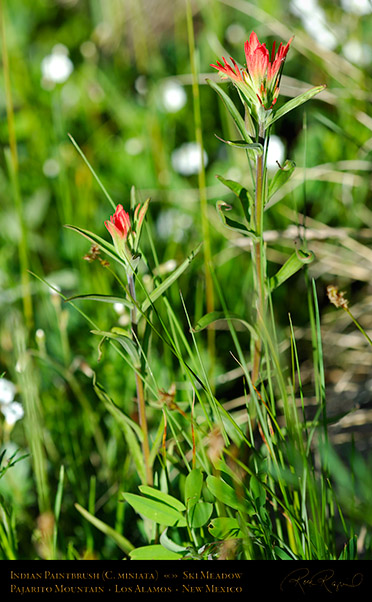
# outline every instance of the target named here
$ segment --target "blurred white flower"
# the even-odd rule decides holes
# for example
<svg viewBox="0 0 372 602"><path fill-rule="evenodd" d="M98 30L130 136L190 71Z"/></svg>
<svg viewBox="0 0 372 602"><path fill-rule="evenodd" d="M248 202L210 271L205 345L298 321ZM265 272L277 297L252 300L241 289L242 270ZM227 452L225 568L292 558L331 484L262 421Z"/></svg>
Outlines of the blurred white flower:
<svg viewBox="0 0 372 602"><path fill-rule="evenodd" d="M80 51L84 58L89 59L94 58L97 53L97 48L95 44L90 40L88 40L83 42L80 46Z"/></svg>
<svg viewBox="0 0 372 602"><path fill-rule="evenodd" d="M14 401L9 404L1 406L1 411L5 417L6 423L11 426L15 424L18 420L22 419L24 415L24 411L21 403Z"/></svg>
<svg viewBox="0 0 372 602"><path fill-rule="evenodd" d="M241 24L237 23L231 23L233 24L229 25L226 31L226 37L227 41L231 44L237 44L242 42L245 41L246 37L246 30Z"/></svg>
<svg viewBox="0 0 372 602"><path fill-rule="evenodd" d="M372 4L370 0L341 0L341 6L346 12L350 12L359 15L364 15L368 14L372 12Z"/></svg>
<svg viewBox="0 0 372 602"><path fill-rule="evenodd" d="M198 173L201 169L202 165L202 155L200 146L194 142L189 142L182 145L172 153L171 159L174 170L182 175L187 176ZM208 162L208 154L204 151L203 156L205 166Z"/></svg>
<svg viewBox="0 0 372 602"><path fill-rule="evenodd" d="M335 48L338 43L337 37L330 31L324 10L319 6L317 0L307 0L306 4L301 0L291 0L290 4L290 8L293 13L301 19L304 28L313 39L321 46L331 49Z"/></svg>
<svg viewBox="0 0 372 602"><path fill-rule="evenodd" d="M116 313L120 315L124 313L125 311L125 305L122 303L121 303L118 302L113 304L113 308Z"/></svg>
<svg viewBox="0 0 372 602"><path fill-rule="evenodd" d="M10 381L4 378L0 378L0 403L5 405L10 403L13 401L15 394L16 390L16 386Z"/></svg>
<svg viewBox="0 0 372 602"><path fill-rule="evenodd" d="M187 96L185 91L183 87L178 82L174 81L168 81L162 85L162 102L164 107L167 112L171 113L175 113L179 111L185 105L187 100Z"/></svg>
<svg viewBox="0 0 372 602"><path fill-rule="evenodd" d="M188 229L192 226L193 222L192 218L173 209L169 209L160 213L156 223L156 228L159 238L166 240L173 240L176 242L180 242L183 240Z"/></svg>
<svg viewBox="0 0 372 602"><path fill-rule="evenodd" d="M370 46L366 44L362 44L356 40L350 40L343 45L342 50L345 57L351 62L358 65L367 65L371 62L372 54L372 50Z"/></svg>
<svg viewBox="0 0 372 602"><path fill-rule="evenodd" d="M140 95L144 95L146 94L148 90L147 81L146 77L144 75L140 75L135 81L134 85L136 90Z"/></svg>
<svg viewBox="0 0 372 602"><path fill-rule="evenodd" d="M52 48L52 53L44 58L41 65L42 74L44 82L51 84L60 83L64 83L68 78L72 72L74 67L72 62L68 56L68 51L67 47L61 44L57 44Z"/></svg>
<svg viewBox="0 0 372 602"><path fill-rule="evenodd" d="M125 143L125 151L130 155L134 156L140 154L143 150L144 146L142 141L140 138L134 137L133 138L129 138Z"/></svg>
<svg viewBox="0 0 372 602"><path fill-rule="evenodd" d="M159 266L158 272L161 276L162 275L169 273L175 270L177 266L177 262L173 259L171 259L160 265Z"/></svg>
<svg viewBox="0 0 372 602"><path fill-rule="evenodd" d="M60 171L60 167L58 161L52 158L50 158L45 161L43 165L43 172L45 176L49 178L53 178L57 177Z"/></svg>
<svg viewBox="0 0 372 602"><path fill-rule="evenodd" d="M277 162L281 164L284 160L285 156L284 154L285 152L284 145L281 139L275 135L270 136L267 154L267 167L270 168L277 167Z"/></svg>

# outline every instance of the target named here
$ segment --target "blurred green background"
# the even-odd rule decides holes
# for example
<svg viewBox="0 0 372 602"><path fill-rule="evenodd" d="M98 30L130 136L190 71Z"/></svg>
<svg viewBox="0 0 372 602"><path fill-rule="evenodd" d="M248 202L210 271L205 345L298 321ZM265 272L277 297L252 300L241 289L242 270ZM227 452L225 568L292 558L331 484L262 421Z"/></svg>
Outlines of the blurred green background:
<svg viewBox="0 0 372 602"><path fill-rule="evenodd" d="M60 528L60 547L73 558L93 549L101 558L120 557L120 550L81 519L72 504L91 505L101 519L120 530L132 519L117 502L117 491L135 487L137 479L120 429L96 396L91 386L92 370L118 405L133 417L134 379L120 357L105 347L99 362L98 340L83 317L27 271L35 272L66 295L118 292L114 277L97 262L84 261L90 243L63 227L70 223L109 238L104 223L113 209L67 135L73 136L116 203L128 206L131 186L135 185L142 201L151 196L148 223L163 273L175 268L202 240L198 179L200 152L196 139L185 0L1 0L3 65L0 75L0 164L1 216L0 243L0 373L17 387L14 397L33 410L13 424L2 418L2 445L37 455L38 470L29 458L16 465L1 481L1 494L13 504L17 516L21 558L46 554L42 547L44 523L40 520L54 503L60 465L65 465L66 479ZM215 175L250 183L244 152L224 146L216 137L235 138L234 128L217 96L204 80L220 80L210 65L225 56L244 62L243 44L253 29L269 48L274 40L285 42L295 36L287 58L279 103L314 85L327 84L325 92L282 119L275 130L269 157L272 170L287 158L296 161L296 174L266 214L269 269L274 272L306 237L317 258L308 271L316 280L325 328L324 349L331 398L352 404L363 388L363 404L370 403L370 363L363 340L326 300L325 287L333 281L346 291L366 329L371 323L372 210L371 185L372 116L371 111L372 5L369 0L327 2L218 0L192 2L199 80L211 248L217 276L231 311L250 317L252 279L249 250L222 225L215 209L216 200L234 201ZM298 275L274 294L275 312L285 335L289 312L297 329L306 386L311 349L303 274ZM179 293L181 289L192 323L206 313L202 252L168 294L173 307L188 331ZM229 375L237 366L230 354L231 340L227 330L216 331L216 384L219 400L228 402L242 394L242 384ZM76 303L103 330L128 323L121 307L86 301ZM158 342L153 366L160 388L167 390L179 377L172 355ZM144 233L144 251L154 266L149 237ZM361 448L368 449L370 434L361 437ZM130 535L134 545L141 534L134 529ZM307 234L299 227L306 213ZM340 444L351 441L342 431Z"/></svg>

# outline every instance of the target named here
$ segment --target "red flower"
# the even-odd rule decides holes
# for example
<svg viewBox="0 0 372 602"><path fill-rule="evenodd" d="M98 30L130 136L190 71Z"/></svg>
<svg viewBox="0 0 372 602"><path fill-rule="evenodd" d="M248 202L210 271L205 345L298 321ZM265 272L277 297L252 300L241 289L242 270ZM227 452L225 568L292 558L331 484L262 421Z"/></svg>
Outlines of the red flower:
<svg viewBox="0 0 372 602"><path fill-rule="evenodd" d="M113 216L110 216L110 221L105 221L105 225L112 237L115 242L116 237L120 240L126 241L131 227L130 218L128 213L124 210L122 205L119 203Z"/></svg>
<svg viewBox="0 0 372 602"><path fill-rule="evenodd" d="M291 38L285 47L281 43L275 55L275 41L271 53L271 58L268 50L265 44L260 43L255 32L252 32L249 39L244 46L246 61L246 69L240 70L236 62L231 58L234 67L231 67L223 57L224 66L219 62L215 65L210 65L219 71L224 78L229 77L244 94L250 106L254 105L263 107L266 111L272 109L277 100L279 93L279 86L284 62L293 38Z"/></svg>
<svg viewBox="0 0 372 602"><path fill-rule="evenodd" d="M114 215L110 217L110 221L104 221L105 225L112 237L115 248L118 254L126 261L131 261L133 266L133 259L137 254L143 223L148 207L150 199L147 199L144 204L138 203L134 211L132 220L121 204L117 205ZM133 188L132 193L136 194Z"/></svg>
<svg viewBox="0 0 372 602"><path fill-rule="evenodd" d="M256 34L252 31L249 41L246 41L244 48L245 50L247 70L244 74L246 82L252 86L261 105L266 109L271 109L277 101L281 76L286 56L293 38L290 39L285 47L280 43L277 53L275 55L275 49L276 43L273 44L270 62L270 56L265 44L260 43Z"/></svg>
<svg viewBox="0 0 372 602"><path fill-rule="evenodd" d="M217 65L209 65L213 67L221 72L223 78L229 77L235 81L239 81L244 82L242 75L238 66L234 59L231 56L230 59L234 65L234 69L229 65L223 56L224 66L217 60Z"/></svg>

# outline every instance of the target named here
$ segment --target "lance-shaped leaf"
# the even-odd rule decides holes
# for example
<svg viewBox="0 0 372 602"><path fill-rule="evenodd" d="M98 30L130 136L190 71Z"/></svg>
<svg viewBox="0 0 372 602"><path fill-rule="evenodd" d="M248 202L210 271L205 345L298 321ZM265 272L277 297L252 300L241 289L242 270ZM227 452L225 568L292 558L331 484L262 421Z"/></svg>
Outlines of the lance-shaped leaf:
<svg viewBox="0 0 372 602"><path fill-rule="evenodd" d="M188 520L190 528L199 528L205 525L209 520L212 514L213 510L213 504L203 501L199 501L191 507L188 511Z"/></svg>
<svg viewBox="0 0 372 602"><path fill-rule="evenodd" d="M220 140L222 142L226 144L234 147L241 148L246 150L250 150L255 151L260 157L263 153L263 146L259 143L247 142L244 140L225 140L215 134L216 138Z"/></svg>
<svg viewBox="0 0 372 602"><path fill-rule="evenodd" d="M176 543L167 536L167 529L168 531L167 527L162 533L160 536L160 542L161 544L165 549L181 555L186 552L187 552L187 547L183 546L180 546L180 545Z"/></svg>
<svg viewBox="0 0 372 602"><path fill-rule="evenodd" d="M177 510L182 512L186 510L186 506L183 503L173 496L170 495L155 488L151 487L147 485L139 486L139 490L145 495L152 498L159 500Z"/></svg>
<svg viewBox="0 0 372 602"><path fill-rule="evenodd" d="M117 545L127 554L134 550L134 547L132 543L111 527L93 515L80 505L76 503L75 506L76 510L87 520L98 529L108 537L114 540Z"/></svg>
<svg viewBox="0 0 372 602"><path fill-rule="evenodd" d="M296 108L310 99L325 89L326 85L322 85L310 89L284 104L284 105L269 117L265 126L268 127L287 113Z"/></svg>
<svg viewBox="0 0 372 602"><path fill-rule="evenodd" d="M227 179L217 174L217 179L234 193L238 197L240 201L246 218L249 223L249 213L248 208L253 206L254 201L252 196L248 190L243 186L237 182L233 180Z"/></svg>
<svg viewBox="0 0 372 602"><path fill-rule="evenodd" d="M186 522L185 518L181 512L169 505L154 499L149 498L130 493L122 493L122 495L127 502L133 507L135 511L156 523L166 526L186 526Z"/></svg>
<svg viewBox="0 0 372 602"><path fill-rule="evenodd" d="M115 421L120 427L124 435L126 442L137 471L142 483L146 483L146 475L143 460L143 455L139 440L142 444L143 438L143 432L140 426L123 413L120 409L111 399L103 389L97 382L94 374L93 383L93 387L97 396L103 403L107 411L114 417Z"/></svg>
<svg viewBox="0 0 372 602"><path fill-rule="evenodd" d="M281 165L278 170L270 181L268 191L268 200L287 182L293 173L296 166L294 162L287 159L282 167Z"/></svg>
<svg viewBox="0 0 372 602"><path fill-rule="evenodd" d="M250 238L255 241L259 240L255 232L249 228L244 224L226 216L225 212L232 210L232 206L222 201L218 201L216 205L219 214L225 226L233 231L238 232Z"/></svg>
<svg viewBox="0 0 372 602"><path fill-rule="evenodd" d="M195 326L191 331L196 333L201 331L208 327L209 325L221 320L233 320L237 321L250 331L252 335L256 335L254 328L246 321L235 314L230 313L226 313L223 311L214 311L206 314L201 318L200 318Z"/></svg>
<svg viewBox="0 0 372 602"><path fill-rule="evenodd" d="M116 208L116 205L106 189L90 163L89 162L87 158L79 146L74 139L71 134L68 134L68 136L74 146L86 164L92 174L101 188L103 192L107 198L110 202L114 209Z"/></svg>
<svg viewBox="0 0 372 602"><path fill-rule="evenodd" d="M213 475L209 475L206 480L207 486L210 492L220 501L226 505L234 509L240 509L242 504L238 501L236 491L222 479L214 476Z"/></svg>
<svg viewBox="0 0 372 602"><path fill-rule="evenodd" d="M214 518L211 522L208 528L211 535L216 539L220 539L222 540L239 538L243 537L243 533L240 529L240 526L237 519L228 517L221 517L219 518Z"/></svg>
<svg viewBox="0 0 372 602"><path fill-rule="evenodd" d="M185 502L188 508L189 508L195 504L200 500L202 487L203 483L203 477L202 473L200 469L193 469L186 478L185 483Z"/></svg>
<svg viewBox="0 0 372 602"><path fill-rule="evenodd" d="M90 241L98 245L100 249L117 262L121 265L126 268L127 266L124 260L120 257L116 251L114 246L110 243L105 240L94 233L78 227L70 225L65 225L65 227L79 233Z"/></svg>
<svg viewBox="0 0 372 602"><path fill-rule="evenodd" d="M198 246L177 269L169 275L162 283L151 292L146 300L142 304L141 309L142 314L176 281L187 268L191 262L195 257L199 251L202 243L201 242Z"/></svg>
<svg viewBox="0 0 372 602"><path fill-rule="evenodd" d="M229 96L224 92L220 86L211 80L207 79L206 81L210 87L216 91L219 95L233 119L242 137L245 141L249 143L253 143L253 142L246 129L245 122L239 111Z"/></svg>
<svg viewBox="0 0 372 602"><path fill-rule="evenodd" d="M130 201L131 209L134 214L134 225L135 235L133 245L133 252L136 253L138 249L141 235L142 228L144 223L144 218L147 212L148 206L150 202L150 198L147 198L145 202L142 204L137 194L136 190L134 186L132 186L130 194Z"/></svg>
<svg viewBox="0 0 372 602"><path fill-rule="evenodd" d="M135 434L140 442L144 441L143 440L143 432L140 426L133 420L129 417L125 415L109 396L99 383L98 384L96 380L96 376L94 373L93 380L93 388L98 398L102 401L106 408L112 415L116 419L117 423L124 427L128 425ZM130 446L131 452L132 454L132 449Z"/></svg>
<svg viewBox="0 0 372 602"><path fill-rule="evenodd" d="M175 560L179 560L183 557L181 553L177 553L173 551L168 549L162 545L158 544L154 544L147 546L139 547L131 551L129 555L131 559L135 561L137 560L141 561L146 560L148 561L159 560L165 561L166 560L170 561Z"/></svg>
<svg viewBox="0 0 372 602"><path fill-rule="evenodd" d="M298 271L306 264L311 263L315 257L314 252L300 249L294 252L286 262L278 271L274 276L270 278L270 290L273 290L278 287L289 278Z"/></svg>
<svg viewBox="0 0 372 602"><path fill-rule="evenodd" d="M123 330L116 328L117 331L119 330L120 332L107 331L95 330L91 330L92 334L97 334L104 338L114 339L122 345L129 355L135 368L140 368L140 359L139 354L137 348L130 335Z"/></svg>
<svg viewBox="0 0 372 602"><path fill-rule="evenodd" d="M112 296L110 295L96 294L92 294L78 295L67 298L65 301L68 302L76 300L89 300L102 302L114 304L121 304L128 308L132 308L135 306L131 302L124 298Z"/></svg>

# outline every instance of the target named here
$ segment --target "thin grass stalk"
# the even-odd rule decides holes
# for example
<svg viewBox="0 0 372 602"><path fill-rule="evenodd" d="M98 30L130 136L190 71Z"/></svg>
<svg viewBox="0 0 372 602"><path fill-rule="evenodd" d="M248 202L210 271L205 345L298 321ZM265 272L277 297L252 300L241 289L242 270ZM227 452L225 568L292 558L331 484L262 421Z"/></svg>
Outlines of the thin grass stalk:
<svg viewBox="0 0 372 602"><path fill-rule="evenodd" d="M58 528L61 509L63 491L64 481L64 465L61 465L59 474L59 478L56 497L54 507L54 523L53 530L52 553L52 558L57 560L57 548Z"/></svg>
<svg viewBox="0 0 372 602"><path fill-rule="evenodd" d="M18 380L22 395L25 411L25 428L27 440L30 448L33 465L36 484L38 503L40 514L50 511L50 496L47 473L47 460L44 441L43 426L43 414L38 391L38 385L35 372L30 353L26 350L26 340L27 334L23 325L18 316L14 316L12 325L15 339L15 349L17 356L18 369L17 374Z"/></svg>
<svg viewBox="0 0 372 602"><path fill-rule="evenodd" d="M206 188L206 183L203 140L201 108L200 105L200 94L195 46L193 22L191 9L189 0L186 1L187 20L187 26L189 46L190 60L192 72L192 88L194 107L194 112L195 134L197 144L200 150L200 158L201 162L198 174L198 182L200 197L201 220L204 245L204 266L206 289L206 305L207 313L213 312L215 307L213 283L211 272L212 259L208 213L208 208ZM208 328L207 332L208 342L208 349L210 360L210 372L212 375L215 353L215 332L212 328Z"/></svg>
<svg viewBox="0 0 372 602"><path fill-rule="evenodd" d="M6 109L8 129L9 147L10 150L9 157L6 156L13 192L15 204L21 229L21 234L18 248L21 276L21 280L23 291L23 310L28 330L33 326L33 310L28 267L29 269L28 248L26 230L23 213L23 207L19 181L19 167L14 115L14 111L10 75L10 69L8 51L6 37L4 6L3 0L0 0L0 23L2 59L4 80Z"/></svg>

